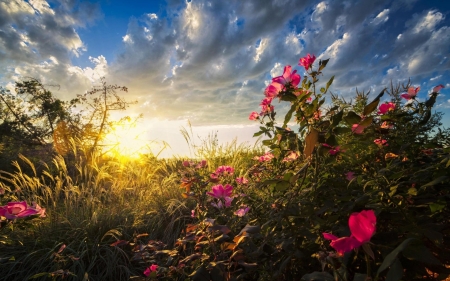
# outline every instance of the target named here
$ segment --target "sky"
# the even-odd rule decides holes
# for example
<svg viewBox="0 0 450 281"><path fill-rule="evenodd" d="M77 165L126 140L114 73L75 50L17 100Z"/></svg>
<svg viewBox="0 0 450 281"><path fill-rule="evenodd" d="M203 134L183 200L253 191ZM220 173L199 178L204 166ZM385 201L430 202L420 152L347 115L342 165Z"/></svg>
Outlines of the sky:
<svg viewBox="0 0 450 281"><path fill-rule="evenodd" d="M304 69L298 65L299 58L309 53L320 59L330 58L323 81L335 74L331 92L351 98L357 90L376 94L391 83L405 83L409 79L414 86L421 86L418 100L425 100L433 87L439 84L446 85L438 97L435 109L444 113L444 125L450 128L450 0L331 0L327 1L303 0L236 0L218 1L192 0L188 1L166 0L149 1L133 0L124 1L118 0L84 1L78 0L0 0L0 86L13 90L14 82L27 77L34 77L48 85L59 84L59 88L48 88L59 98L68 100L98 85L100 77L105 77L107 83L128 87L128 92L123 98L139 102L124 113L133 117L144 114L136 129L141 140L155 142L166 141L171 147L163 152L164 156L189 154L189 148L179 130L191 123L194 143L200 144L207 135L217 132L220 143L233 141L254 143L252 136L258 129L258 124L247 119L250 112L257 111L265 89L272 77L281 75L285 65L290 65L304 75Z"/></svg>

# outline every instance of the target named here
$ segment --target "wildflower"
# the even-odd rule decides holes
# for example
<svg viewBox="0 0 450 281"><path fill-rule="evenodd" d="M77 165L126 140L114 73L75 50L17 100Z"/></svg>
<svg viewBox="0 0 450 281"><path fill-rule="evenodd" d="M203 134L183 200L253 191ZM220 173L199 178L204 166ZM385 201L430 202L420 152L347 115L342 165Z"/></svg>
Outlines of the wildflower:
<svg viewBox="0 0 450 281"><path fill-rule="evenodd" d="M279 76L272 79L273 82L278 83L285 86L290 84L292 87L296 87L300 82L300 75L296 73L298 71L294 70L295 71L291 72L292 67L289 65L288 65L284 67L284 72L282 76Z"/></svg>
<svg viewBox="0 0 450 281"><path fill-rule="evenodd" d="M203 168L207 166L207 160L202 160L197 164L196 168Z"/></svg>
<svg viewBox="0 0 450 281"><path fill-rule="evenodd" d="M354 172L350 171L345 174L346 175L346 179L349 181L350 181L356 177L354 174Z"/></svg>
<svg viewBox="0 0 450 281"><path fill-rule="evenodd" d="M244 206L241 207L241 208L234 212L234 214L240 217L242 217L246 215L250 209L250 207L244 205Z"/></svg>
<svg viewBox="0 0 450 281"><path fill-rule="evenodd" d="M265 96L269 98L275 98L282 89L283 88L281 84L276 82L272 82L271 84L266 87L265 92Z"/></svg>
<svg viewBox="0 0 450 281"><path fill-rule="evenodd" d="M384 121L380 126L380 128L385 129L389 129L393 128L393 125L389 124L388 122Z"/></svg>
<svg viewBox="0 0 450 281"><path fill-rule="evenodd" d="M396 106L395 107L395 103L390 102L386 102L386 103L381 104L379 108L378 114L382 115L394 110Z"/></svg>
<svg viewBox="0 0 450 281"><path fill-rule="evenodd" d="M218 203L211 203L211 205L219 209L222 209L223 207L227 208L231 206L232 200L233 202L234 197L226 196L223 198L224 204L220 199L216 202Z"/></svg>
<svg viewBox="0 0 450 281"><path fill-rule="evenodd" d="M232 175L234 172L234 168L230 166L220 166L216 169L215 174L218 175Z"/></svg>
<svg viewBox="0 0 450 281"><path fill-rule="evenodd" d="M195 210L191 210L191 217L194 218L195 218Z"/></svg>
<svg viewBox="0 0 450 281"><path fill-rule="evenodd" d="M232 185L226 184L225 187L223 185L219 184L212 187L212 191L211 192L207 192L207 194L213 197L218 199L222 199L226 197L230 197L232 193L233 189Z"/></svg>
<svg viewBox="0 0 450 281"><path fill-rule="evenodd" d="M252 159L257 160L260 162L267 162L273 159L274 157L274 155L270 152L266 152L264 155L260 156L256 156Z"/></svg>
<svg viewBox="0 0 450 281"><path fill-rule="evenodd" d="M376 145L381 146L388 146L387 140L381 139L375 139L374 142Z"/></svg>
<svg viewBox="0 0 450 281"><path fill-rule="evenodd" d="M259 118L259 114L256 112L251 112L250 117L249 115L249 120L253 120L252 121L257 119Z"/></svg>
<svg viewBox="0 0 450 281"><path fill-rule="evenodd" d="M339 238L331 234L327 233L323 233L324 238L333 241L329 244L339 253L342 254L350 251L361 246L366 243L369 242L375 231L376 222L376 218L375 214L373 210L364 210L358 213L356 212L351 214L349 218L349 226L351 233L351 237L343 237Z"/></svg>
<svg viewBox="0 0 450 281"><path fill-rule="evenodd" d="M388 160L399 157L399 156L393 153L386 153L385 156L385 160Z"/></svg>
<svg viewBox="0 0 450 281"><path fill-rule="evenodd" d="M33 215L40 214L41 217L45 217L45 209L43 209L36 204L32 206L28 206L26 202L22 201L23 202L12 202L6 203L8 204L4 206L0 206L0 216L2 216L10 220L14 220L18 218L22 218Z"/></svg>
<svg viewBox="0 0 450 281"><path fill-rule="evenodd" d="M298 66L299 65L304 67L306 71L311 67L314 62L316 58L315 55L312 55L312 58L310 54L307 54L307 56L300 58Z"/></svg>
<svg viewBox="0 0 450 281"><path fill-rule="evenodd" d="M415 88L413 87L409 87L407 92L401 95L401 97L407 100L413 99L415 98L417 94L420 89L420 87Z"/></svg>
<svg viewBox="0 0 450 281"><path fill-rule="evenodd" d="M240 184L244 185L248 183L248 180L246 178L242 177L239 177L235 179L238 184Z"/></svg>
<svg viewBox="0 0 450 281"><path fill-rule="evenodd" d="M330 155L334 155L333 156L342 151L340 148L340 146L333 147L325 143L323 144L321 144L325 147L330 148L329 153Z"/></svg>
<svg viewBox="0 0 450 281"><path fill-rule="evenodd" d="M144 275L147 277L153 272L157 270L158 266L157 264L153 264L147 268L144 272Z"/></svg>
<svg viewBox="0 0 450 281"><path fill-rule="evenodd" d="M437 94L442 88L446 88L441 84L433 88L432 92L436 92Z"/></svg>
<svg viewBox="0 0 450 281"><path fill-rule="evenodd" d="M190 167L191 165L191 161L185 160L182 162L182 165L185 167Z"/></svg>
<svg viewBox="0 0 450 281"><path fill-rule="evenodd" d="M294 151L290 151L286 157L281 161L284 162L290 162L296 160L299 156L299 154L298 153Z"/></svg>

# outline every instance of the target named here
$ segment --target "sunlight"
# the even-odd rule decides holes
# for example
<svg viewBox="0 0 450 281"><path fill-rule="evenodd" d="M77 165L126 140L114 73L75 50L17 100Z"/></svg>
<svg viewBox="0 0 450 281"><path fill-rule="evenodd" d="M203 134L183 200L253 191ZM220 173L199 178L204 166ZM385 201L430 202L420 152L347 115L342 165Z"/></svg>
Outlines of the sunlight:
<svg viewBox="0 0 450 281"><path fill-rule="evenodd" d="M105 146L104 150L106 155L117 157L134 159L138 159L143 154L147 154L150 150L150 142L145 136L147 132L146 129L138 125L137 122L126 121L122 124L116 125L112 131L106 135L103 142Z"/></svg>

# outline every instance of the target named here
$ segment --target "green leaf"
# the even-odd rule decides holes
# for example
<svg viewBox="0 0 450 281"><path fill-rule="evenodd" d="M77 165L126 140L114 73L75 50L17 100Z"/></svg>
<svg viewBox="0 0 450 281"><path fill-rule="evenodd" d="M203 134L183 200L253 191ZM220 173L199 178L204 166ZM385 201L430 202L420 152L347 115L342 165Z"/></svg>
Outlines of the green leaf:
<svg viewBox="0 0 450 281"><path fill-rule="evenodd" d="M262 131L260 131L255 133L254 132L253 137L256 137L261 135L265 132Z"/></svg>
<svg viewBox="0 0 450 281"><path fill-rule="evenodd" d="M431 186L438 184L448 179L448 176L442 176L438 178L422 186L421 185L421 189Z"/></svg>
<svg viewBox="0 0 450 281"><path fill-rule="evenodd" d="M358 124L364 127L367 127L372 124L373 118L374 117L368 117L366 118Z"/></svg>
<svg viewBox="0 0 450 281"><path fill-rule="evenodd" d="M394 263L397 258L398 254L404 250L409 244L416 240L415 238L411 238L404 240L399 246L386 256L386 257L383 261L377 272L377 276L386 269Z"/></svg>
<svg viewBox="0 0 450 281"><path fill-rule="evenodd" d="M301 279L303 281L334 281L334 278L330 273L326 272L316 272L318 271L309 274L305 274Z"/></svg>
<svg viewBox="0 0 450 281"><path fill-rule="evenodd" d="M34 275L29 278L30 279L35 279L40 277L49 275L49 273L47 272L41 272L43 273L39 273Z"/></svg>
<svg viewBox="0 0 450 281"><path fill-rule="evenodd" d="M291 120L293 112L294 112L296 108L296 104L294 102L291 107L289 111L286 113L283 125L283 128L286 128L287 127L287 123Z"/></svg>
<svg viewBox="0 0 450 281"><path fill-rule="evenodd" d="M279 192L283 192L287 190L290 186L290 185L289 181L286 181L282 180L284 181L280 181L276 184L275 189L275 190Z"/></svg>
<svg viewBox="0 0 450 281"><path fill-rule="evenodd" d="M407 259L414 260L426 263L426 264L441 265L441 263L431 252L426 246L421 243L422 242L417 241L408 246L403 252L403 256L407 258Z"/></svg>
<svg viewBox="0 0 450 281"><path fill-rule="evenodd" d="M344 119L349 125L358 124L361 122L361 117L354 112L352 111L350 111L344 118Z"/></svg>
<svg viewBox="0 0 450 281"><path fill-rule="evenodd" d="M318 71L319 71L323 70L326 66L329 60L330 59L325 59L327 60L320 60L319 63L319 67Z"/></svg>
<svg viewBox="0 0 450 281"><path fill-rule="evenodd" d="M334 76L332 76L329 81L328 81L326 85L325 92L329 89L330 85L332 84L334 80Z"/></svg>
<svg viewBox="0 0 450 281"><path fill-rule="evenodd" d="M379 103L380 99L384 94L384 91L387 89L383 89L381 93L370 103L366 106L365 107L363 111L363 115L366 116L373 112L377 107Z"/></svg>
<svg viewBox="0 0 450 281"><path fill-rule="evenodd" d="M446 204L433 203L432 202L429 206L432 213L433 213L443 210L446 206Z"/></svg>
<svg viewBox="0 0 450 281"><path fill-rule="evenodd" d="M399 261L397 257L394 262L388 272L386 276L386 281L400 281L403 276L403 269L400 261Z"/></svg>
<svg viewBox="0 0 450 281"><path fill-rule="evenodd" d="M343 110L340 111L336 114L331 117L332 121L332 127L336 127L341 121L343 116Z"/></svg>
<svg viewBox="0 0 450 281"><path fill-rule="evenodd" d="M367 275L368 274L355 273L353 280L354 281L366 281Z"/></svg>
<svg viewBox="0 0 450 281"><path fill-rule="evenodd" d="M411 187L410 189L409 187L407 194L416 196L417 194L417 189L413 187Z"/></svg>
<svg viewBox="0 0 450 281"><path fill-rule="evenodd" d="M208 272L204 266L201 266L195 270L189 277L191 277L191 280L196 281L209 281L210 279L209 273Z"/></svg>

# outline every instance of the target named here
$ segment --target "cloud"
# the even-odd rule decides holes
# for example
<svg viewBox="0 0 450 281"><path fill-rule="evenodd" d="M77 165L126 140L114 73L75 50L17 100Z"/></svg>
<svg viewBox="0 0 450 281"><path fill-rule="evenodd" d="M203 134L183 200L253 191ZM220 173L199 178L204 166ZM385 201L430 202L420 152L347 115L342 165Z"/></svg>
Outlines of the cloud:
<svg viewBox="0 0 450 281"><path fill-rule="evenodd" d="M99 7L86 1L65 0L51 6L44 0L18 1L0 2L0 68L3 74L3 81L17 80L22 76L33 76L62 85L60 96L69 97L89 89L98 77L105 75L108 83L123 85L129 88L128 98L138 100L140 104L131 110L162 120L177 122L188 119L195 125L212 125L247 124L249 112L258 110L264 89L272 77L281 75L285 65L289 64L304 74L304 68L297 66L299 58L309 53L314 54L320 59L331 58L321 82L326 82L332 74L336 77L331 89L346 96L353 95L355 89L378 92L392 81L406 83L410 77L413 84L430 88L435 84L446 84L450 73L450 26L444 8L410 0L398 1L381 0L367 1L297 1L293 0L167 1L159 12L145 11L130 18L125 34L120 34L120 47L113 58L90 54L77 30L93 24L101 14ZM89 56L92 65L83 67L72 64L72 58L80 55Z"/></svg>

